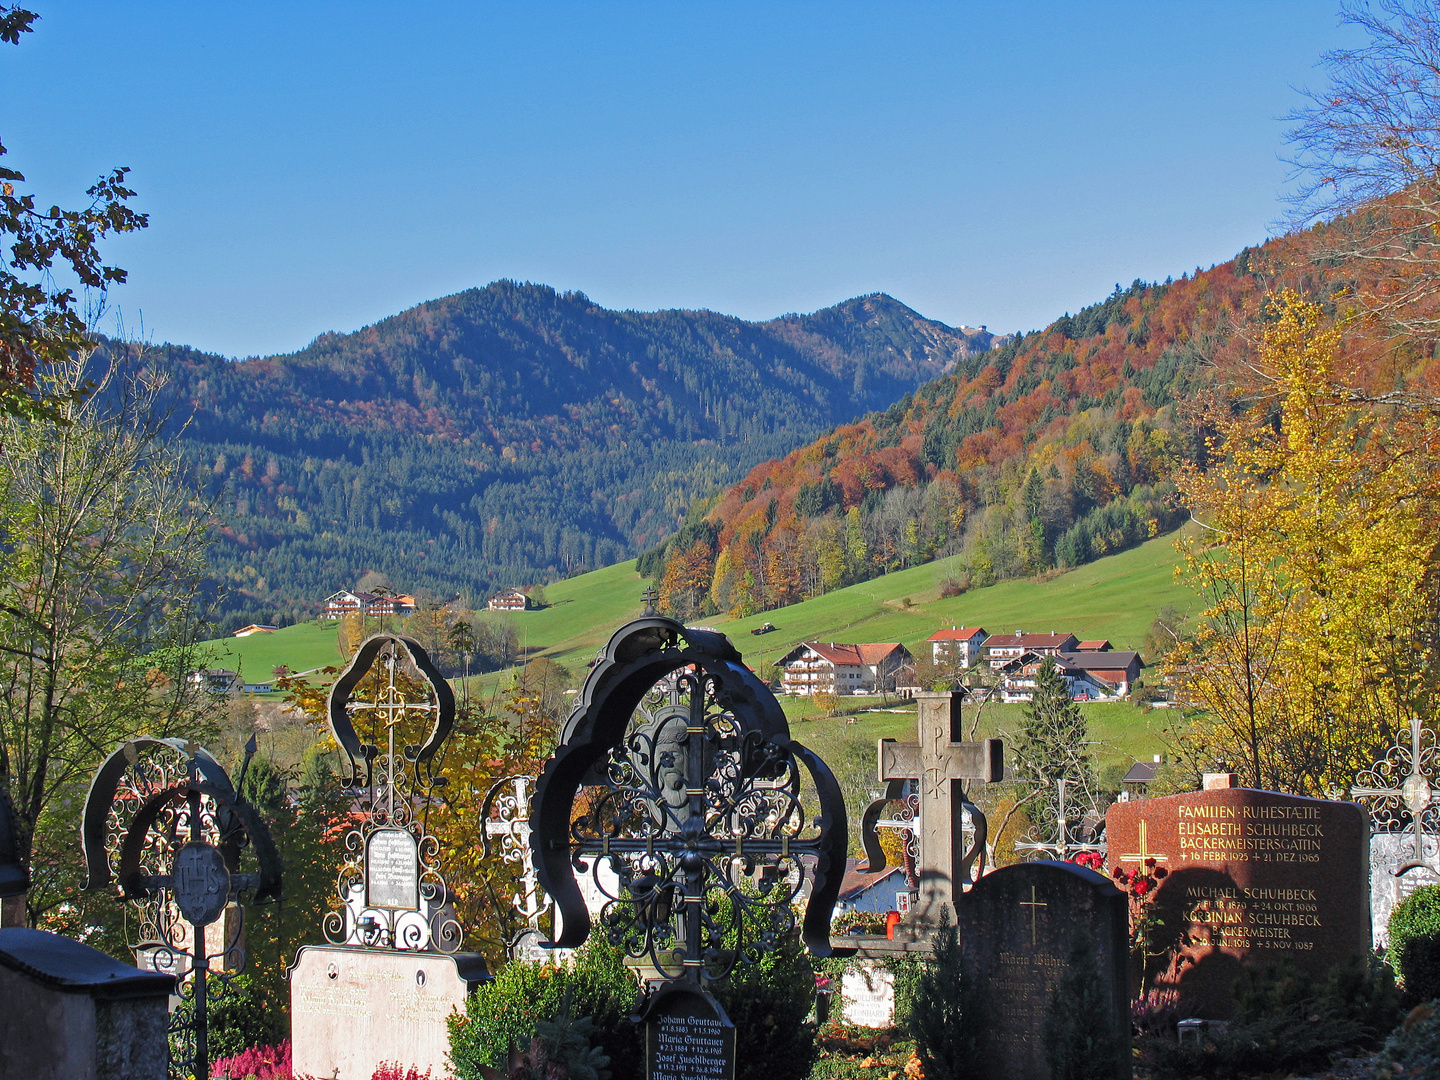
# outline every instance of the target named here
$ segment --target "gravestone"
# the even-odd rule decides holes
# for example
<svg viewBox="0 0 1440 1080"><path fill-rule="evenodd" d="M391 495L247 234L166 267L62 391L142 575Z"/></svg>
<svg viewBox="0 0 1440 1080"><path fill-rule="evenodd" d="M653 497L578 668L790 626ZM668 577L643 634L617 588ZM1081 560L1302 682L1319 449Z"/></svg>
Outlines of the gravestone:
<svg viewBox="0 0 1440 1080"><path fill-rule="evenodd" d="M467 995L489 976L483 958L474 955L372 950L347 947L303 946L289 972L292 1007L292 1058L296 1075L310 1074L347 1080L369 1080L380 1061L396 1061L445 1075L449 1046L446 1020L455 1009L463 1014Z"/></svg>
<svg viewBox="0 0 1440 1080"><path fill-rule="evenodd" d="M1356 804L1234 787L1221 787L1111 806L1107 814L1110 868L1132 870L1152 859L1169 872L1154 893L1153 903L1178 927L1186 927L1186 939L1153 963L1154 984L1179 990L1181 1015L1224 1021L1234 1012L1229 990L1237 974L1247 965L1288 958L1315 975L1370 948L1368 820Z"/></svg>
<svg viewBox="0 0 1440 1080"><path fill-rule="evenodd" d="M645 1034L646 1080L733 1080L735 1073L735 1029L719 1002L692 983L681 980L669 983L653 997L642 1018Z"/></svg>
<svg viewBox="0 0 1440 1080"><path fill-rule="evenodd" d="M978 862L983 872L986 825L984 815L966 799L965 781L995 782L1003 779L1003 745L999 739L963 742L962 691L916 693L918 742L902 744L890 739L878 740L878 780L894 788L870 805L861 827L871 873L884 868L885 859L874 831L879 814L887 801L898 796L901 782L915 779L919 786L919 886L916 907L907 920L928 932L939 922L942 910L953 918L955 899L970 880L970 867ZM967 852L964 835L967 810L975 828L975 840Z"/></svg>
<svg viewBox="0 0 1440 1080"><path fill-rule="evenodd" d="M302 946L290 971L292 1058L295 1074L368 1080L382 1061L392 1061L441 1074L447 1069L448 1018L489 974L483 956L457 952L463 937L440 866L440 845L426 830L421 808L439 798L447 779L434 771L435 757L454 724L454 694L417 642L379 633L365 640L331 689L328 704L331 733L350 761L343 783L361 811L344 842L346 858L337 883L339 904L325 917L324 930L330 944ZM419 738L429 728L421 745L406 745L406 738Z"/></svg>
<svg viewBox="0 0 1440 1080"><path fill-rule="evenodd" d="M1415 860L1415 840L1409 833L1375 833L1370 839L1370 890L1372 945L1375 949L1386 949L1389 944L1388 923L1394 908L1421 886L1440 884L1440 875L1432 868L1440 864L1436 836L1427 835L1422 838L1422 857L1427 866L1410 868L1397 876L1397 871Z"/></svg>
<svg viewBox="0 0 1440 1080"><path fill-rule="evenodd" d="M123 1077L127 1080L167 1080L169 997L176 983L174 975L144 971L123 964L85 944L47 932L22 928L0 929L0 1080L98 1080Z"/></svg>
<svg viewBox="0 0 1440 1080"><path fill-rule="evenodd" d="M980 1059L986 1080L1046 1080L1049 1074L1042 1034L1055 990L1068 969L1071 953L1081 935L1089 936L1107 992L1105 1013L1085 1019L1091 1025L1108 1027L1120 1045L1129 1046L1130 1012L1128 912L1126 898L1107 878L1072 863L1039 861L1006 866L984 877L959 900L958 927L962 960L982 1013L975 1024Z"/></svg>
<svg viewBox="0 0 1440 1080"><path fill-rule="evenodd" d="M842 1014L848 1023L861 1027L883 1028L892 1026L894 1018L895 996L894 974L878 964L861 961L853 968L844 972L841 980Z"/></svg>

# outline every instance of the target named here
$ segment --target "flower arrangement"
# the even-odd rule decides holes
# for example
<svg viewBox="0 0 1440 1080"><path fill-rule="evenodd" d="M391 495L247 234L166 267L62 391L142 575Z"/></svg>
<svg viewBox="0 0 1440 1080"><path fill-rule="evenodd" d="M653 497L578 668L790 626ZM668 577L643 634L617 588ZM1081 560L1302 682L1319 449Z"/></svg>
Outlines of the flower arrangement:
<svg viewBox="0 0 1440 1080"><path fill-rule="evenodd" d="M238 1080L292 1080L291 1040L287 1039L274 1046L256 1045L230 1057L217 1059L210 1064L211 1075L215 1077L229 1077Z"/></svg>

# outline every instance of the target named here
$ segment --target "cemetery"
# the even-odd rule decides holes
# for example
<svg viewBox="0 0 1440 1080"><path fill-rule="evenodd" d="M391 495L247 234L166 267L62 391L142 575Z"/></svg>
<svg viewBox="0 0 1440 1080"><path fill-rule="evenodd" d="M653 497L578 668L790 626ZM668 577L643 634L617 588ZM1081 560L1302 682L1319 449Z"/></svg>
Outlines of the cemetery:
<svg viewBox="0 0 1440 1080"><path fill-rule="evenodd" d="M463 776L466 711L419 643L386 631L366 639L316 702L336 751L330 899L282 957L285 1028L245 1021L262 932L294 878L254 790L255 738L233 770L188 738L130 739L105 757L84 801L78 850L88 890L107 894L127 912L128 953L116 957L63 934L9 925L0 931L2 1077L290 1078L644 1077L648 1080L878 1077L1058 1080L1071 1077L1320 1075L1332 1062L1374 1055L1408 1008L1440 993L1440 866L1435 865L1436 734L1417 719L1336 799L1243 788L1233 772L1206 773L1194 790L1108 800L1071 774L1031 789L1050 800L1001 860L1002 802L1019 766L1002 739L966 740L966 692L919 692L915 742L880 739L874 760L877 795L856 823L866 871L891 873L896 910L835 921L851 840L842 788L824 761L792 736L778 703L727 637L649 612L614 631L551 747L532 773L486 758L487 783L472 787L477 864L441 844L438 808ZM0 890L13 899L29 889L9 802L0 799ZM494 877L477 927L456 867L479 865ZM1424 1008L1410 1018L1418 1040L1430 1029ZM289 1036L247 1043L246 1029Z"/></svg>

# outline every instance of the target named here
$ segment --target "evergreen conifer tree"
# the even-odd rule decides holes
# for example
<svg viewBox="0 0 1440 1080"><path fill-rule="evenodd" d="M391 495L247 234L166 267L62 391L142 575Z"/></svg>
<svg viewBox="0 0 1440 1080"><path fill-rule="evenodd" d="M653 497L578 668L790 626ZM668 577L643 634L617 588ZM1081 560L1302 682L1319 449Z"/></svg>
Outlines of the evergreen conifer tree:
<svg viewBox="0 0 1440 1080"><path fill-rule="evenodd" d="M1058 824L1058 795L1056 780L1067 780L1067 815L1072 831L1079 825L1080 811L1094 800L1094 768L1086 718L1077 703L1072 700L1068 684L1058 670L1053 657L1046 656L1039 668L1033 700L1025 709L1015 751L1015 772L1018 778L1030 785L1032 794L1029 806L1029 816L1046 842L1053 838Z"/></svg>
<svg viewBox="0 0 1440 1080"><path fill-rule="evenodd" d="M948 911L942 911L940 927L934 938L933 951L918 980L911 1009L910 1030L916 1041L916 1050L927 1080L956 1080L976 1074L977 1047L974 1033L977 1022L976 1003L963 969L956 928L950 924Z"/></svg>

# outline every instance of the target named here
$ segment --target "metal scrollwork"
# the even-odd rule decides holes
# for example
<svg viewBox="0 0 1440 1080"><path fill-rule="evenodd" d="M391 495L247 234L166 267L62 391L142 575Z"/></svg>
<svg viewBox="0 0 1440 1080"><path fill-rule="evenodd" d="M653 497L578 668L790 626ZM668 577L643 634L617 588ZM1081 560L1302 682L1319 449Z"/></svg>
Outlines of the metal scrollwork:
<svg viewBox="0 0 1440 1080"><path fill-rule="evenodd" d="M1351 797L1368 807L1373 831L1380 833L1412 832L1414 841L1413 858L1396 871L1397 876L1413 869L1429 867L1424 858L1424 836L1436 834L1437 824L1435 809L1440 803L1440 791L1434 783L1440 753L1435 732L1424 726L1418 718L1412 718L1407 727L1399 732L1384 757L1371 768L1357 774L1356 783L1350 790Z"/></svg>
<svg viewBox="0 0 1440 1080"><path fill-rule="evenodd" d="M325 914L323 930L329 942L408 951L457 952L464 938L441 867L439 840L427 830L428 810L438 803L448 778L437 773L436 754L454 725L455 705L452 691L419 643L393 634L375 634L365 640L331 689L328 702L330 728L350 764L342 783L353 797L360 822L344 838L345 859L336 880L340 907ZM402 899L388 891L379 900L371 869L376 844L383 845L401 877L413 876L413 899ZM423 743L405 744L404 735L428 724L430 729Z"/></svg>
<svg viewBox="0 0 1440 1080"><path fill-rule="evenodd" d="M561 928L554 944L571 948L584 942L591 924L575 874L588 873L603 900L598 923L608 939L664 978L721 978L741 961L753 961L798 927L793 904L808 879L811 890L801 930L812 953L828 955L830 917L843 874L846 839L845 811L838 783L820 758L791 737L778 701L744 664L726 637L657 616L626 624L612 637L536 786L531 838L541 885L556 903Z"/></svg>
<svg viewBox="0 0 1440 1080"><path fill-rule="evenodd" d="M280 898L282 865L266 825L214 757L188 740L144 738L125 743L106 760L92 782L83 814L82 839L87 866L87 890L116 883L127 906L127 938L141 965L177 976L180 1002L170 1018L171 1077L208 1077L207 1014L210 1006L227 996L232 978L244 967L242 896L258 904ZM205 930L223 918L219 949L211 949ZM257 747L253 737L246 748L246 768ZM128 920L132 914L137 920L132 934Z"/></svg>

